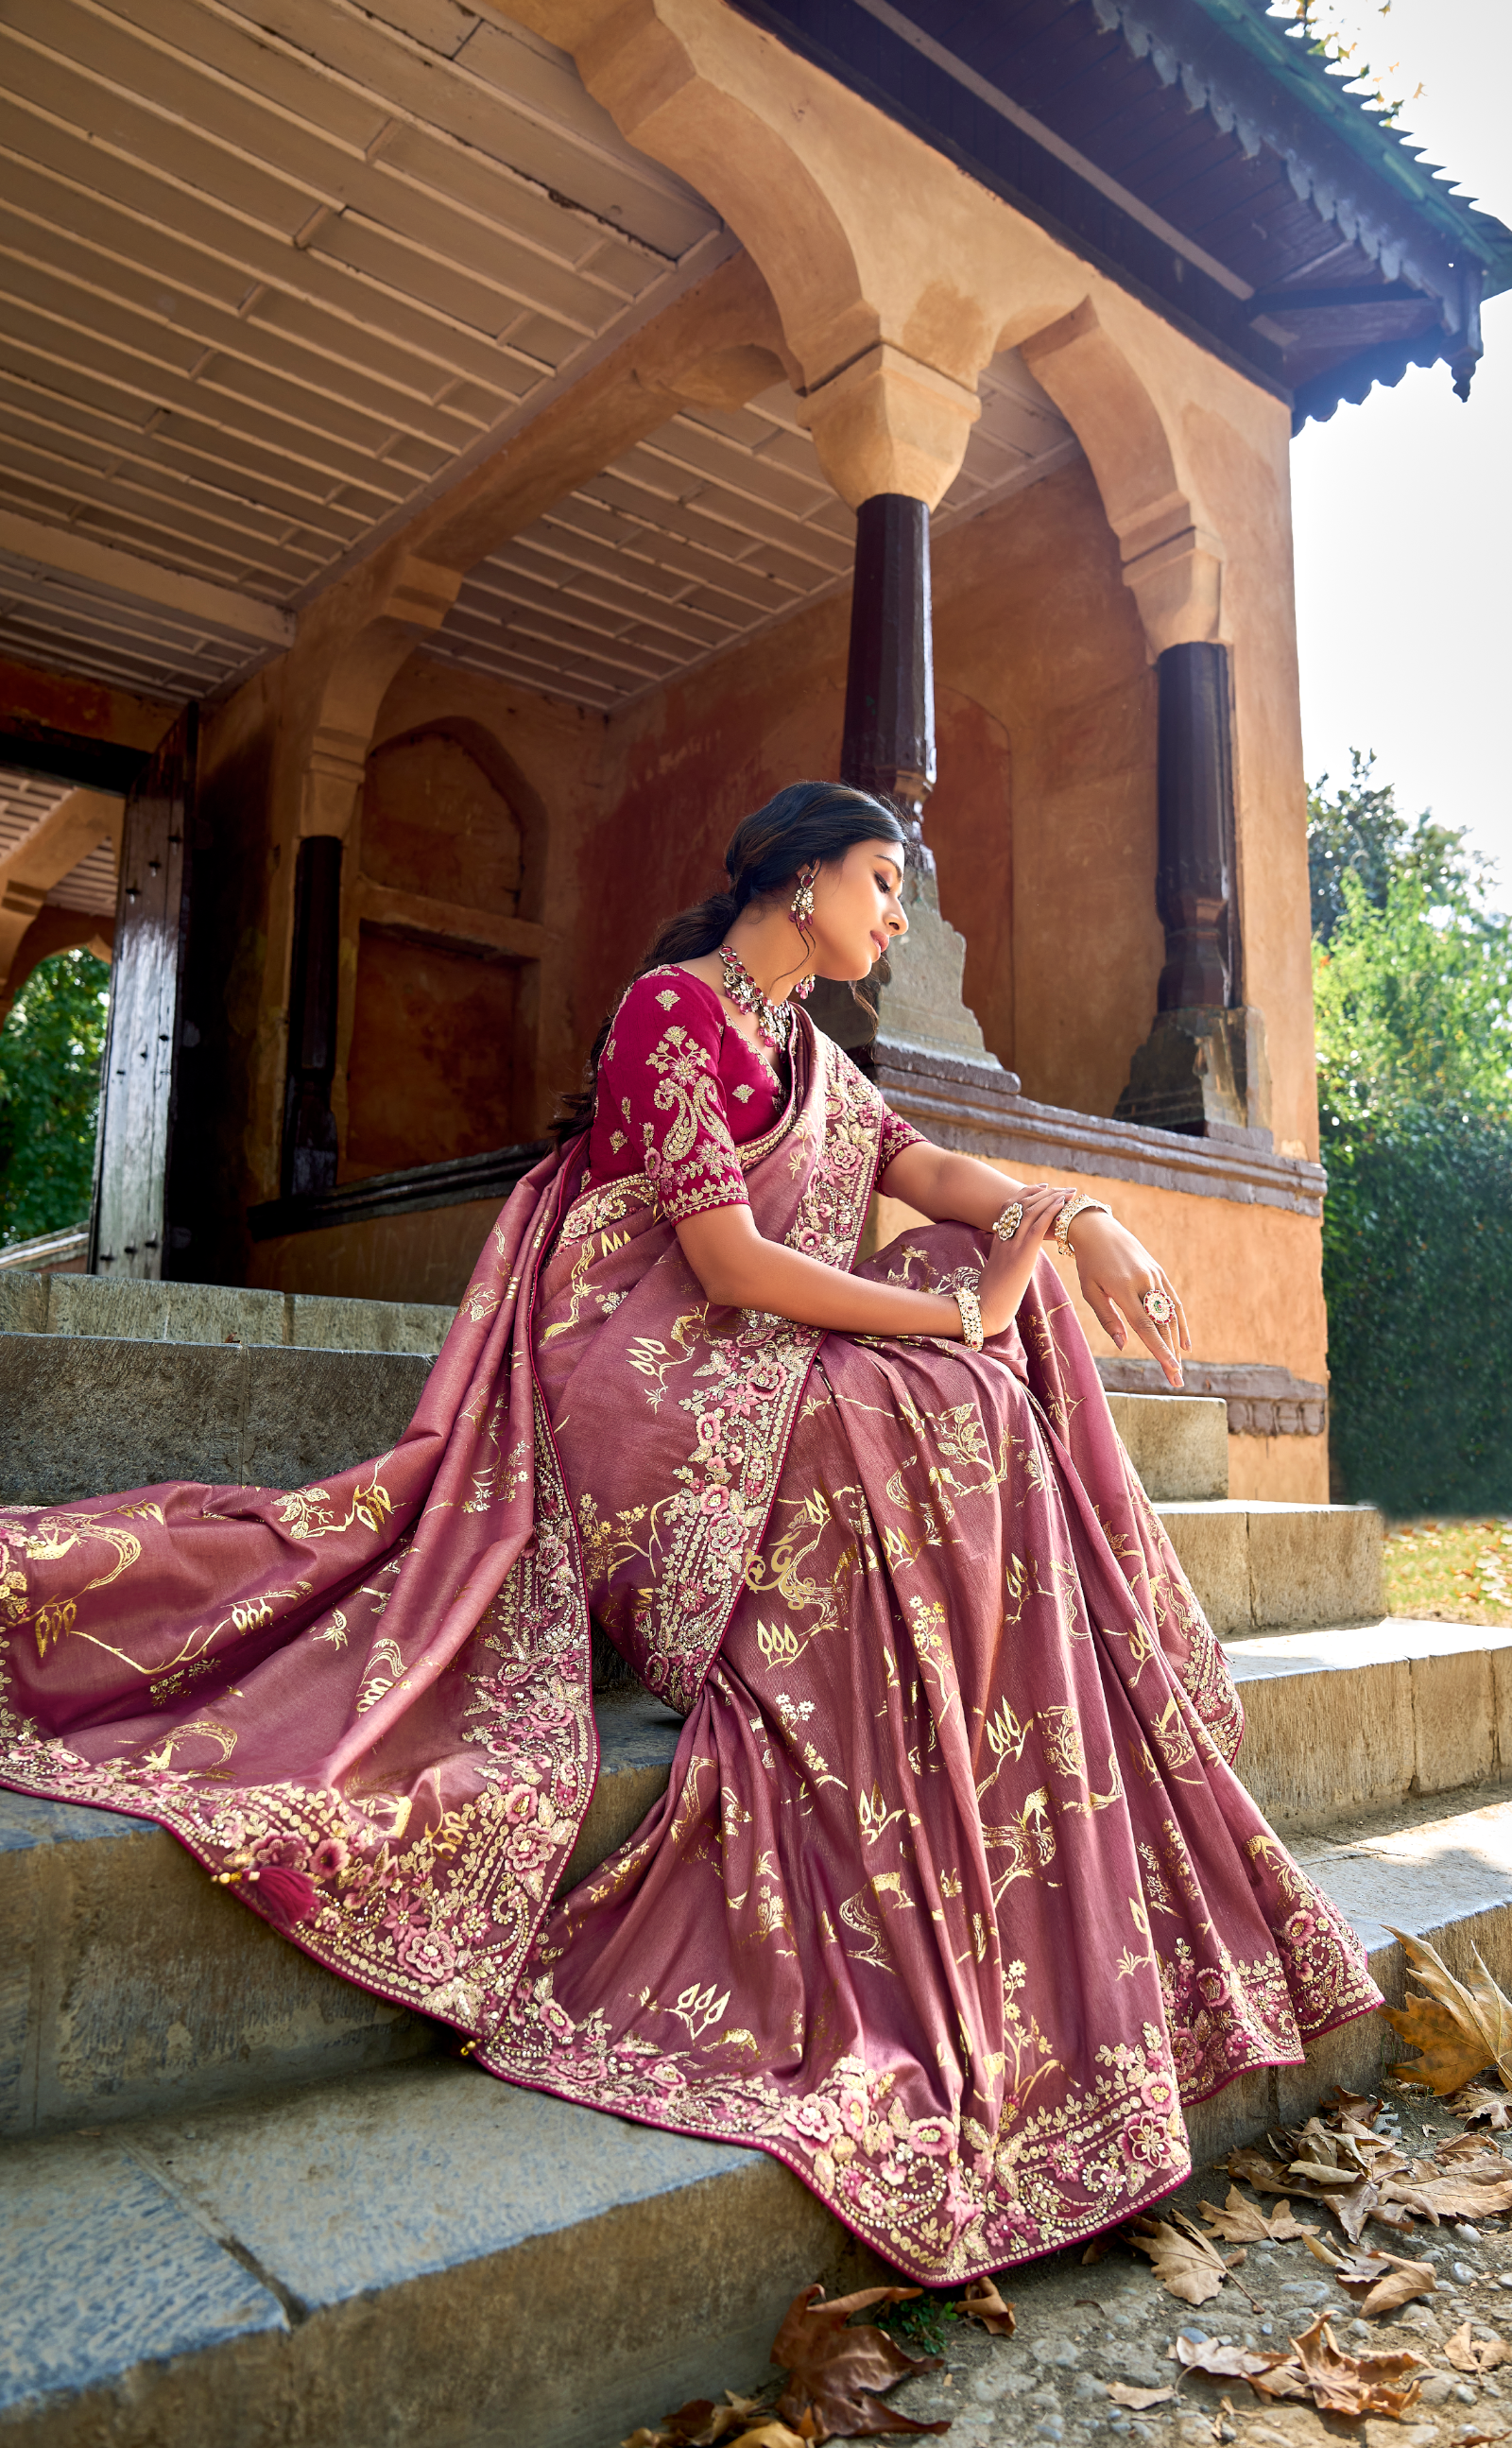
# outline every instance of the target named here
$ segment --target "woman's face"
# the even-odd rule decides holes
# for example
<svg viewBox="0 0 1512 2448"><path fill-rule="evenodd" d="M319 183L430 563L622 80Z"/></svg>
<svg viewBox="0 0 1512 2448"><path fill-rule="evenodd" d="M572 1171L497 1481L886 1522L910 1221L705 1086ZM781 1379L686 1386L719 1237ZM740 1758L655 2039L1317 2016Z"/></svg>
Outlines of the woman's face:
<svg viewBox="0 0 1512 2448"><path fill-rule="evenodd" d="M908 921L898 899L903 878L904 851L896 841L879 839L852 845L842 860L821 866L813 887L814 907L810 928L813 966L820 978L855 982L866 978L891 940L907 932Z"/></svg>

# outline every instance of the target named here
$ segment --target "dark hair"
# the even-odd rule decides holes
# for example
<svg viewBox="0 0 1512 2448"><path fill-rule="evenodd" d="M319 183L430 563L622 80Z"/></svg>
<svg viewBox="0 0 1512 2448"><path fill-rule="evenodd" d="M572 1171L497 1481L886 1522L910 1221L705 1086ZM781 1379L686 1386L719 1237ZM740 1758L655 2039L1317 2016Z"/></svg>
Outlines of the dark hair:
<svg viewBox="0 0 1512 2448"><path fill-rule="evenodd" d="M806 780L788 786L740 822L723 859L730 887L665 921L634 974L636 978L662 966L688 962L717 949L725 941L732 922L749 904L780 893L805 866L835 863L859 842L886 838L906 849L908 837L898 814L885 800L845 784ZM598 1067L613 1019L612 1011L600 1028L585 1067L583 1091L562 1099L563 1111L550 1128L560 1145L589 1126L595 1111Z"/></svg>

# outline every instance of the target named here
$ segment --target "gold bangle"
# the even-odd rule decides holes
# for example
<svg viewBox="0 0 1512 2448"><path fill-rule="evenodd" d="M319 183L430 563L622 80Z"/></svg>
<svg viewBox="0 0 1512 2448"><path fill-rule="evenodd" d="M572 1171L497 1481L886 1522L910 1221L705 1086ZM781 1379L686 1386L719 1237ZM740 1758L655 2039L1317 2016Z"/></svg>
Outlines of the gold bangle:
<svg viewBox="0 0 1512 2448"><path fill-rule="evenodd" d="M1011 1243L1024 1219L1024 1207L1022 1201L1016 1199L1005 1206L990 1227L994 1236L1005 1243Z"/></svg>
<svg viewBox="0 0 1512 2448"><path fill-rule="evenodd" d="M1054 1229L1054 1236L1058 1246L1064 1256L1070 1259L1074 1254L1069 1239L1069 1227L1078 1216L1088 1212L1112 1213L1107 1203L1096 1199L1085 1194L1076 1192L1063 1204L1058 1215Z"/></svg>
<svg viewBox="0 0 1512 2448"><path fill-rule="evenodd" d="M980 1350L984 1347L985 1335L978 1295L981 1276L975 1276L952 1285L951 1289L961 1318L963 1342L969 1349Z"/></svg>

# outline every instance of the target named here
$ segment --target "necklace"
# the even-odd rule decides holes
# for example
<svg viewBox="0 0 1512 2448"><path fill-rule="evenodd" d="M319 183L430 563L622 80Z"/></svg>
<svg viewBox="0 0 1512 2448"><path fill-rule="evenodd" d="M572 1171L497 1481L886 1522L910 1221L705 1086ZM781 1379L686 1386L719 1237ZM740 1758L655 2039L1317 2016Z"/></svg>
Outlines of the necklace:
<svg viewBox="0 0 1512 2448"><path fill-rule="evenodd" d="M724 992L731 1003L755 1018L758 1031L768 1043L785 1052L789 1046L793 1022L793 1012L786 1003L774 1004L760 988L740 957L727 943L718 948L724 974Z"/></svg>

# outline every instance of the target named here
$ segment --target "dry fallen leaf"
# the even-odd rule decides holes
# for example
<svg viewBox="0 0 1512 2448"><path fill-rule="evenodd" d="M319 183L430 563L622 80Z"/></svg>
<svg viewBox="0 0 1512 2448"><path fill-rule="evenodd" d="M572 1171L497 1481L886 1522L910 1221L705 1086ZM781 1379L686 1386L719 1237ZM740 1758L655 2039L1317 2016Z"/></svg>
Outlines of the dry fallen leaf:
<svg viewBox="0 0 1512 2448"><path fill-rule="evenodd" d="M1092 2239L1081 2257L1081 2266L1095 2266L1103 2260L1111 2248L1114 2239L1113 2231L1109 2230Z"/></svg>
<svg viewBox="0 0 1512 2448"><path fill-rule="evenodd" d="M1338 2283L1350 2291L1365 2290L1359 2309L1366 2318L1377 2317L1436 2289L1437 2278L1432 2264L1374 2251L1361 2253L1334 2268Z"/></svg>
<svg viewBox="0 0 1512 2448"><path fill-rule="evenodd" d="M1199 2203L1201 2214L1215 2235L1227 2242L1239 2243L1295 2240L1308 2231L1294 2219L1289 2201L1283 2198L1269 2220L1260 2206L1250 2201L1233 2186L1223 2206L1207 2201Z"/></svg>
<svg viewBox="0 0 1512 2448"><path fill-rule="evenodd" d="M731 2448L808 2448L816 2436L811 2429L801 2433L794 2431L784 2422L775 2418L744 2433L731 2442Z"/></svg>
<svg viewBox="0 0 1512 2448"><path fill-rule="evenodd" d="M1446 2359L1455 2369L1464 2373L1485 2374L1512 2359L1512 2351L1502 2340L1478 2340L1473 2337L1471 2323L1467 2320L1446 2341L1445 2348Z"/></svg>
<svg viewBox="0 0 1512 2448"><path fill-rule="evenodd" d="M1392 1930L1406 1953L1411 1976L1426 1995L1408 1998L1403 2009L1385 2007L1383 2013L1399 2037L1421 2053L1417 2060L1397 2066L1398 2080L1428 2088L1441 2096L1459 2091L1488 2065L1495 2064L1504 2082L1512 2080L1512 2005L1496 1985L1476 1950L1471 1950L1478 1978L1468 1985L1456 1979L1431 1945Z"/></svg>
<svg viewBox="0 0 1512 2448"><path fill-rule="evenodd" d="M1446 2102L1453 2113L1472 2123L1484 2118L1495 2132L1512 2130L1512 2097L1480 2085L1472 2085Z"/></svg>
<svg viewBox="0 0 1512 2448"><path fill-rule="evenodd" d="M1267 2399L1311 2399L1316 2408L1356 2419L1372 2414L1399 2418L1417 2399L1420 2386L1413 2374L1426 2365L1425 2359L1410 2351L1355 2356L1339 2350L1325 2314L1320 2316L1311 2328L1292 2342L1293 2352L1285 2358L1266 2358L1267 2368L1243 2374L1254 2393Z"/></svg>
<svg viewBox="0 0 1512 2448"><path fill-rule="evenodd" d="M1418 2399L1421 2388L1414 2372L1426 2366L1425 2359L1410 2351L1355 2356L1342 2352L1334 2340L1326 2313L1293 2343L1310 2395L1320 2411L1336 2413L1354 2419L1378 2413L1399 2419Z"/></svg>
<svg viewBox="0 0 1512 2448"><path fill-rule="evenodd" d="M1247 2379L1269 2370L1288 2360L1284 2354L1254 2351L1234 2342L1208 2340L1196 2341L1180 2335L1167 2350L1168 2358L1177 2362L1185 2368L1212 2377Z"/></svg>
<svg viewBox="0 0 1512 2448"><path fill-rule="evenodd" d="M1156 2405L1170 2401L1176 2397L1177 2389L1170 2385L1155 2388L1134 2386L1119 2381L1107 2383L1107 2394L1114 2403L1135 2412L1142 2412Z"/></svg>
<svg viewBox="0 0 1512 2448"><path fill-rule="evenodd" d="M1005 2302L991 2280L981 2278L970 2283L958 2308L961 2315L979 2324L990 2334L1005 2337L1014 2335L1016 2319L1013 2304Z"/></svg>
<svg viewBox="0 0 1512 2448"><path fill-rule="evenodd" d="M622 2448L715 2448L715 2443L728 2443L728 2448L737 2448L749 2435L750 2419L759 2412L759 2401L727 2390L723 2404L708 2400L692 2400L663 2418L663 2428L653 2430L643 2427L634 2433Z"/></svg>
<svg viewBox="0 0 1512 2448"><path fill-rule="evenodd" d="M1302 2189L1289 2178L1286 2167L1276 2159L1254 2148L1243 2147L1231 2152L1226 2166L1231 2176L1250 2184L1257 2192L1288 2195Z"/></svg>
<svg viewBox="0 0 1512 2448"><path fill-rule="evenodd" d="M1176 2298L1196 2306L1217 2294L1225 2282L1229 2266L1205 2237L1184 2221L1185 2232L1169 2221L1136 2220L1129 2240L1133 2248L1148 2255L1154 2275Z"/></svg>
<svg viewBox="0 0 1512 2448"><path fill-rule="evenodd" d="M895 2340L874 2325L847 2326L850 2315L878 2304L913 2300L922 2291L916 2287L874 2287L827 2302L817 2283L803 2289L790 2306L774 2343L770 2360L787 2368L788 2378L776 2409L778 2416L801 2428L802 2417L813 2414L814 2439L885 2433L939 2433L949 2429L948 2419L921 2421L881 2403L881 2395L908 2375L941 2367L942 2356L911 2357Z"/></svg>

